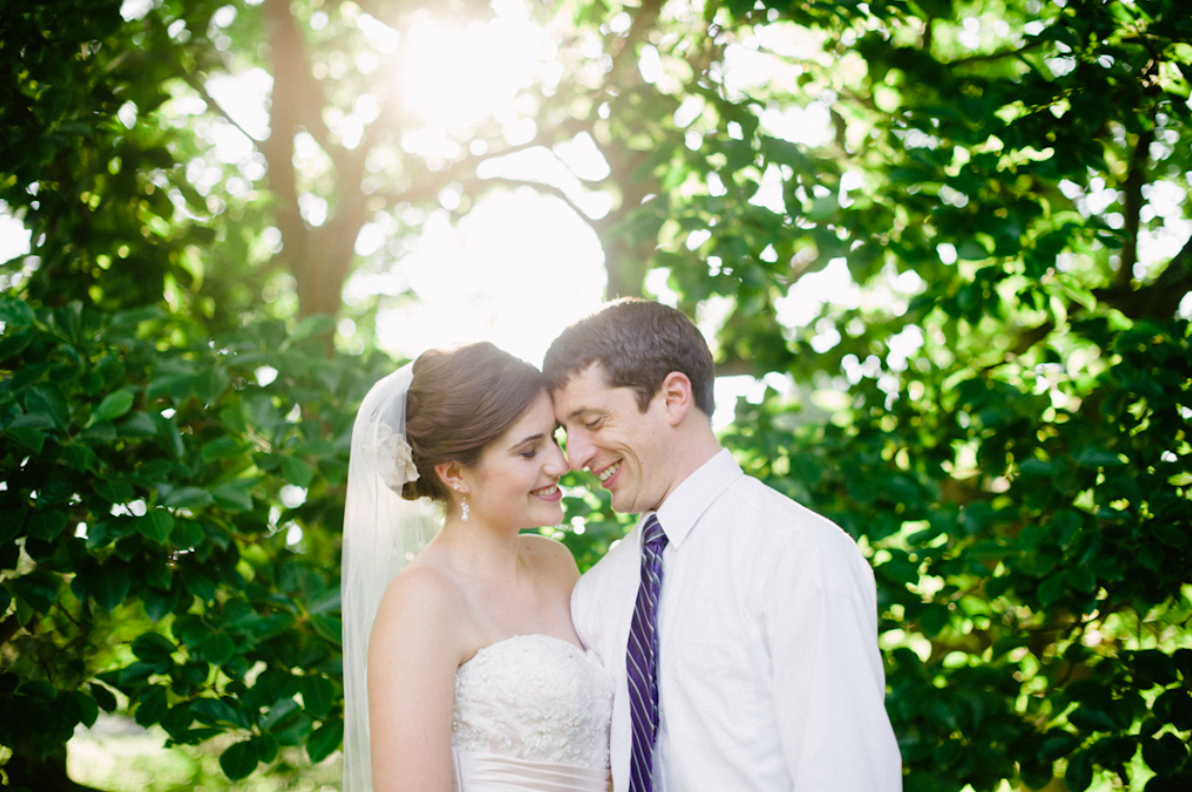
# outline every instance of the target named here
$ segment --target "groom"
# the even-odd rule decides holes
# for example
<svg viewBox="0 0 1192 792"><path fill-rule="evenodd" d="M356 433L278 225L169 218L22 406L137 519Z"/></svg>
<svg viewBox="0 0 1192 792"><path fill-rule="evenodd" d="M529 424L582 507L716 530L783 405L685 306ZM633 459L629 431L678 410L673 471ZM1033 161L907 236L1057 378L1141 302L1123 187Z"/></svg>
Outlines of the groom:
<svg viewBox="0 0 1192 792"><path fill-rule="evenodd" d="M884 674L876 640L876 607L873 574L852 540L836 525L745 474L712 434L713 364L706 342L692 323L677 310L645 300L617 300L568 328L551 346L543 363L573 470L588 469L610 493L615 510L642 515L641 522L578 582L572 597L573 622L584 644L597 652L618 681L610 738L614 792L784 792L888 792L901 789L900 755L884 706Z"/></svg>

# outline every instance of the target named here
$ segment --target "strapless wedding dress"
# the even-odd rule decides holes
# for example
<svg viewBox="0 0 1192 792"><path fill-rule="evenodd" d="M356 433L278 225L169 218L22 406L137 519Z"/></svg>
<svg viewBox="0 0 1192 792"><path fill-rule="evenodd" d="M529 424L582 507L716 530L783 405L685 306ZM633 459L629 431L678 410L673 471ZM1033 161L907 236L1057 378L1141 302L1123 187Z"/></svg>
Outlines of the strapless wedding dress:
<svg viewBox="0 0 1192 792"><path fill-rule="evenodd" d="M614 682L595 657L568 642L545 635L524 635L508 638L481 649L456 672L452 748L458 792L501 792L524 789L533 792L607 792L609 785L609 730Z"/></svg>

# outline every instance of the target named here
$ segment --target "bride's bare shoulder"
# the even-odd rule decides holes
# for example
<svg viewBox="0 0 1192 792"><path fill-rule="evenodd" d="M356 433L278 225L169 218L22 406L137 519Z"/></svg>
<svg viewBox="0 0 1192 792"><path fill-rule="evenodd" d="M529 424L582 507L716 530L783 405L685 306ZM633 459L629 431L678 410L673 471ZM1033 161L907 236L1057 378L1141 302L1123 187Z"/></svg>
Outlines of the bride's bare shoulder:
<svg viewBox="0 0 1192 792"><path fill-rule="evenodd" d="M522 551L535 569L554 578L573 581L579 575L576 563L570 550L559 541L534 533L520 534Z"/></svg>
<svg viewBox="0 0 1192 792"><path fill-rule="evenodd" d="M388 606L402 610L412 608L424 614L428 613L435 617L445 616L466 602L456 579L434 564L416 561L394 576L388 585L382 601L382 607Z"/></svg>
<svg viewBox="0 0 1192 792"><path fill-rule="evenodd" d="M469 627L471 623L466 599L450 576L430 565L410 564L390 581L381 602L374 622L370 644L370 656L378 654L389 661L394 657L410 655L453 668L466 656L474 640Z"/></svg>

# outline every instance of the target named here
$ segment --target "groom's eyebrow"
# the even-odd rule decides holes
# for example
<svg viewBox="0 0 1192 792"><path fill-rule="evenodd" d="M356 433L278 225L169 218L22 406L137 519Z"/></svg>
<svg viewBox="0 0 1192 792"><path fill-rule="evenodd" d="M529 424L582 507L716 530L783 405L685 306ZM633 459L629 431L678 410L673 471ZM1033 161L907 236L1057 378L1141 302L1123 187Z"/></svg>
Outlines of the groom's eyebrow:
<svg viewBox="0 0 1192 792"><path fill-rule="evenodd" d="M592 408L585 406L581 406L574 409L566 415L566 420L570 421L578 418L585 413L592 412Z"/></svg>

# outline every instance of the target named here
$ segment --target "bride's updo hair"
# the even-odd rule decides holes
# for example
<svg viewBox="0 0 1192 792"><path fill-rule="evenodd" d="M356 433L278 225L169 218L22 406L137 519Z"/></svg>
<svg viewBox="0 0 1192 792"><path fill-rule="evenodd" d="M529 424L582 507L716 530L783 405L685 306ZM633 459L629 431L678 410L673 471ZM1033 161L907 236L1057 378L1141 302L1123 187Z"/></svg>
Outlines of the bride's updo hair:
<svg viewBox="0 0 1192 792"><path fill-rule="evenodd" d="M479 342L448 350L429 350L416 358L406 404L406 435L419 475L418 480L405 483L401 495L410 500L426 497L443 502L448 500L448 490L433 468L437 465L454 461L465 467L475 467L486 448L509 428L546 387L541 373L534 367L487 342Z"/></svg>

